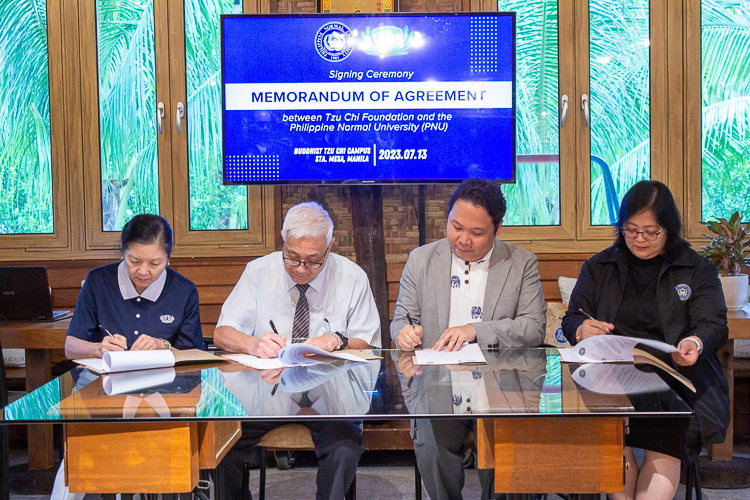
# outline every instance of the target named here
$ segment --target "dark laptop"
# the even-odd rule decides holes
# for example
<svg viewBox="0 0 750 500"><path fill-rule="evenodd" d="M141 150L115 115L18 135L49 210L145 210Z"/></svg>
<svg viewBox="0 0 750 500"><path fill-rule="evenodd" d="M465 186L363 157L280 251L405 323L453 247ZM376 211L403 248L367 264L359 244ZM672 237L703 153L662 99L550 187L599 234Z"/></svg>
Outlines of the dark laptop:
<svg viewBox="0 0 750 500"><path fill-rule="evenodd" d="M70 315L70 311L52 311L51 297L46 266L0 266L0 321L53 321L65 318Z"/></svg>

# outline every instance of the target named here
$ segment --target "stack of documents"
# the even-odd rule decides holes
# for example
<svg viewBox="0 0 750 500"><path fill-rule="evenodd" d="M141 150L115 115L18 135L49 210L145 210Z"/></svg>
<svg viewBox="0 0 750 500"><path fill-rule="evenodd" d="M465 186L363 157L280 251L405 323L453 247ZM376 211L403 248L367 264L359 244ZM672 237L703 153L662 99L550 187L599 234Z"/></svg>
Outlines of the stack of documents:
<svg viewBox="0 0 750 500"><path fill-rule="evenodd" d="M668 353L679 352L676 347L659 341L614 335L596 335L579 342L575 347L558 349L563 362L580 363L632 362L634 362L633 352L634 346L640 343Z"/></svg>
<svg viewBox="0 0 750 500"><path fill-rule="evenodd" d="M107 352L100 358L93 358L77 359L73 361L85 366L91 370L100 373L109 373L172 367L176 365L223 361L209 352L196 349L183 350L113 351Z"/></svg>

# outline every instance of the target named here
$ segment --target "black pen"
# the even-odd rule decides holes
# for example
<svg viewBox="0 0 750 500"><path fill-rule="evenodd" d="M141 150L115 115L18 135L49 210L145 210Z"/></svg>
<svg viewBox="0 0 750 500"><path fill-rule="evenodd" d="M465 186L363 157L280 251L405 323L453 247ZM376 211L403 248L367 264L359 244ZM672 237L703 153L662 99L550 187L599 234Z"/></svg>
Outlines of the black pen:
<svg viewBox="0 0 750 500"><path fill-rule="evenodd" d="M269 323L274 333L278 335L278 332L272 320L269 320ZM277 391L279 385L277 382L272 389L271 396L274 396L276 391Z"/></svg>
<svg viewBox="0 0 750 500"><path fill-rule="evenodd" d="M406 316L409 323L412 328L414 329L414 323L412 318L408 312L407 312ZM412 375L409 380L407 384L407 388L410 388L413 382L414 376L415 375Z"/></svg>
<svg viewBox="0 0 750 500"><path fill-rule="evenodd" d="M115 338L113 334L106 329L103 325L99 324L98 327L102 330L109 336L113 338ZM125 350L130 350L126 348Z"/></svg>

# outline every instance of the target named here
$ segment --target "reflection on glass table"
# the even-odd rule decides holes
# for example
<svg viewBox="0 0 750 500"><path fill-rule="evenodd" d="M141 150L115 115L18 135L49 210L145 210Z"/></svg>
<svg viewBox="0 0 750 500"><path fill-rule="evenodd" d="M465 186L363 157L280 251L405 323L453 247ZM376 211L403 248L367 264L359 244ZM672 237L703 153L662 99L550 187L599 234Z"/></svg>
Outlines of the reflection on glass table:
<svg viewBox="0 0 750 500"><path fill-rule="evenodd" d="M562 364L556 348L482 350L488 363L484 365L414 366L412 353L393 350L374 351L381 359L365 362L337 362L304 367L259 371L228 361L212 365L141 371L102 376L83 368L76 368L4 408L4 423L41 423L47 421L74 422L120 420L262 420L311 418L301 410L300 398L311 401L316 418L340 418L389 419L425 416L446 418L455 417L570 416L574 414L609 416L688 416L692 411L674 391L677 381L670 375L654 367L647 373L638 365L582 368L580 364Z"/></svg>

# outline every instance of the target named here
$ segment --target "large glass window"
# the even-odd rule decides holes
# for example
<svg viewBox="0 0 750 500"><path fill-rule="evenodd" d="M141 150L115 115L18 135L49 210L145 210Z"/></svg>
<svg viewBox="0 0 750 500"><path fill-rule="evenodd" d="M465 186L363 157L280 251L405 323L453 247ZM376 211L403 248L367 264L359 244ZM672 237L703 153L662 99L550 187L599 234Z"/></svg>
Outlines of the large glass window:
<svg viewBox="0 0 750 500"><path fill-rule="evenodd" d="M702 220L728 217L738 209L746 220L750 214L750 63L750 2L737 0L703 0L701 9L702 49Z"/></svg>
<svg viewBox="0 0 750 500"><path fill-rule="evenodd" d="M556 0L498 0L498 11L517 11L516 60L517 178L516 184L502 186L508 205L505 226L531 225L558 225L560 221L560 199L558 103L558 13Z"/></svg>
<svg viewBox="0 0 750 500"><path fill-rule="evenodd" d="M97 27L99 102L102 192L102 222L104 231L119 231L128 220L138 213L159 213L158 164L157 142L154 22L153 0L97 0Z"/></svg>
<svg viewBox="0 0 750 500"><path fill-rule="evenodd" d="M220 42L219 14L242 13L242 0L185 0L185 32L189 161L190 230L244 229L248 227L247 189L242 186L222 186L222 143L221 138L222 126Z"/></svg>
<svg viewBox="0 0 750 500"><path fill-rule="evenodd" d="M650 177L650 61L649 0L589 0L590 47L590 125L591 161L591 225L607 225L615 222L620 201L629 188L637 182Z"/></svg>
<svg viewBox="0 0 750 500"><path fill-rule="evenodd" d="M0 109L0 234L53 233L53 216L48 59L46 2L42 0L35 2L21 2L10 0L0 0Z"/></svg>

